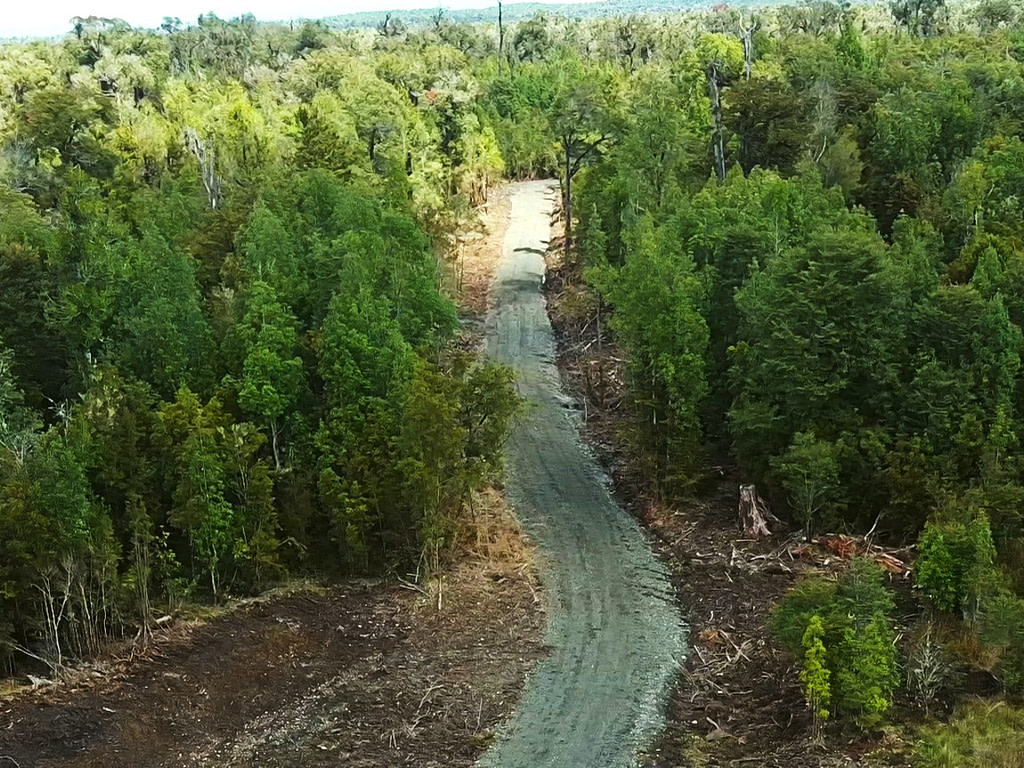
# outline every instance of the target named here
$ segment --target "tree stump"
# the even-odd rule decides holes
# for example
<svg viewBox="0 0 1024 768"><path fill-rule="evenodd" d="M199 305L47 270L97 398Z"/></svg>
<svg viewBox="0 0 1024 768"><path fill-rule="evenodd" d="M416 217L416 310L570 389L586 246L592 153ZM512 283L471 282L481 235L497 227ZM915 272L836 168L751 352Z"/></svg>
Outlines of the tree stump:
<svg viewBox="0 0 1024 768"><path fill-rule="evenodd" d="M739 521L745 536L752 538L758 538L769 536L771 532L768 526L767 519L771 516L766 503L757 493L755 485L739 485Z"/></svg>

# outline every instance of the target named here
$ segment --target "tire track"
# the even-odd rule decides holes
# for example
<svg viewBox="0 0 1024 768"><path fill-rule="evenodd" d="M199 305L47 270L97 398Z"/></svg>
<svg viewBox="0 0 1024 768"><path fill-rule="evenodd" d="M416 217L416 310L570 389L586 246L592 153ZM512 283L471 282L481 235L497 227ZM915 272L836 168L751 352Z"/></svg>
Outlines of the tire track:
<svg viewBox="0 0 1024 768"><path fill-rule="evenodd" d="M662 709L676 671L684 656L684 629L664 568L656 559L637 524L611 498L604 475L579 439L578 422L561 387L555 360L555 342L541 291L550 220L556 188L551 182L529 182L513 187L511 220L494 290L496 306L488 321L488 351L492 357L516 369L520 394L527 400L527 414L509 441L507 492L527 530L538 543L544 560L541 568L549 602L549 622L545 639L552 652L534 670L516 715L504 728L499 740L480 762L481 768L629 768L662 725Z"/></svg>

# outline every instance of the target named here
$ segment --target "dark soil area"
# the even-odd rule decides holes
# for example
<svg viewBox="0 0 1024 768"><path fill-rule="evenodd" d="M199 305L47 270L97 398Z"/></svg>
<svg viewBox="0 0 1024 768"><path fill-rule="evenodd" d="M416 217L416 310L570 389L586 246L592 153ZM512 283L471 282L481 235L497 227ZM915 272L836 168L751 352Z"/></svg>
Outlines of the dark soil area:
<svg viewBox="0 0 1024 768"><path fill-rule="evenodd" d="M542 651L538 640L542 620L532 585L515 571L477 566L456 571L444 583L438 612L436 592L428 596L402 588L378 586L342 588L253 603L206 623L170 629L145 651L144 660L103 665L79 678L78 684L49 687L0 700L0 754L9 759L0 763L29 768L53 766L139 767L144 766L470 766L491 740L493 727L510 713L525 674Z"/></svg>
<svg viewBox="0 0 1024 768"><path fill-rule="evenodd" d="M767 628L771 607L803 574L844 568L844 558L831 552L825 539L803 546L798 534L783 528L763 540L744 539L737 513L739 479L728 466L707 468L705 483L695 498L671 508L657 502L647 487L628 446L629 410L624 402L625 380L622 354L598 319L595 301L580 285L578 276L553 257L546 285L550 311L559 341L559 365L568 388L574 392L585 415L585 435L611 476L619 499L643 524L661 558L668 563L689 630L690 652L668 706L666 730L648 752L649 766L769 766L910 765L909 746L902 741L898 727L881 734L848 733L830 726L825 748L811 743L811 717L804 703L795 661L773 642ZM903 576L893 573L893 585L904 586Z"/></svg>

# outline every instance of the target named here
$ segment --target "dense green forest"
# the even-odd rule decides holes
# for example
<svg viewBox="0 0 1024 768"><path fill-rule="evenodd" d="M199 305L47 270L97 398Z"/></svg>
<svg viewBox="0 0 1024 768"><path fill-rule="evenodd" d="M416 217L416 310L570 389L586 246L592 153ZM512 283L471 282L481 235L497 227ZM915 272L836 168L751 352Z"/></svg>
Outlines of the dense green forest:
<svg viewBox="0 0 1024 768"><path fill-rule="evenodd" d="M455 307L446 292L446 257L455 230L502 172L494 133L478 116L477 86L463 53L438 41L400 42L373 36L336 37L319 24L290 29L205 17L197 25L142 32L112 20L82 19L62 41L9 44L0 49L0 423L0 659L37 658L54 667L94 650L103 638L150 624L158 608L260 589L290 573L430 572L454 545L467 499L500 465L500 448L517 405L508 371L459 351Z"/></svg>
<svg viewBox="0 0 1024 768"><path fill-rule="evenodd" d="M502 4L502 14L504 21L513 23L528 20L539 15L572 19L585 19L597 17L627 17L631 15L676 12L683 10L715 5L704 0L693 2L681 2L677 0L601 0L597 2L507 2ZM330 27L342 29L376 28L391 18L410 28L426 26L446 19L457 24L496 24L498 20L498 6L496 2L487 7L472 9L448 9L443 6L418 10L390 11L385 6L381 10L365 11L328 17L322 20ZM764 3L746 3L747 7Z"/></svg>
<svg viewBox="0 0 1024 768"><path fill-rule="evenodd" d="M847 8L818 3L755 13L724 9L688 17L666 38L667 20L608 22L605 38L557 55L572 84L550 77L550 128L559 142L574 242L566 255L579 264L627 357L634 442L650 482L665 498L681 498L698 487L709 455L732 463L771 498L773 508L807 531L881 532L893 542L918 542L914 589L922 608L913 623L896 623L896 603L879 569L863 562L840 579L809 579L778 606L772 629L800 663L809 706L818 715L876 728L890 715L900 689L925 710L956 686L957 675L974 667L992 671L1007 696L1024 696L1024 507L1022 335L1022 102L1024 43L1018 5L996 1L969 6L898 2L886 7ZM927 736L921 759L927 765L1018 764L1003 724L988 759L968 756L978 743L942 730ZM505 88L522 99L531 67L521 66Z"/></svg>
<svg viewBox="0 0 1024 768"><path fill-rule="evenodd" d="M724 456L805 531L876 529L893 540L920 541L914 581L924 609L902 662L896 655L895 604L879 573L859 563L842 580L805 582L778 608L774 630L799 661L813 711L874 727L885 719L900 685L926 704L966 665L992 670L1009 696L1024 696L1024 372L1021 367L1024 314L1024 36L1019 5L1007 0L960 6L898 0L889 6L803 5L583 20L541 15L502 28L456 23L441 13L419 27L390 16L374 29L334 31L319 22L289 27L207 18L146 32L109 19L81 19L61 41L11 43L0 48L0 179L0 656L36 655L54 666L152 618L154 606L258 588L290 572L348 573L437 566L455 537L468 497L499 467L501 442L517 407L508 372L456 351L457 316L445 289L445 257L457 230L500 178L562 177L569 261L582 270L627 357L634 442L650 482L667 498L681 498L698 486L708 454ZM973 741L952 728L925 737L923 765L968 765L948 756Z"/></svg>

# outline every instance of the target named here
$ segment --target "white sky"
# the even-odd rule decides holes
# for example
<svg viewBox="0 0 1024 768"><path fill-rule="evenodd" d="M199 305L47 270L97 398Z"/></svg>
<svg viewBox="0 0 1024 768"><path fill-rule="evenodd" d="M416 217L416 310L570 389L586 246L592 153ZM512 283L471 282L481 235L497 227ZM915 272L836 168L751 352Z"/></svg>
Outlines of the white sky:
<svg viewBox="0 0 1024 768"><path fill-rule="evenodd" d="M137 27L157 27L165 16L178 17L184 22L193 23L201 13L212 12L227 20L249 12L262 20L285 20L293 18L316 18L360 11L391 10L444 7L451 9L484 8L496 6L496 0L443 0L437 3L430 0L285 0L144 0L34 0L1 0L0 5L0 38L27 36L44 36L62 34L70 30L70 18L74 16L94 16L120 18ZM567 0L578 3L584 0Z"/></svg>

